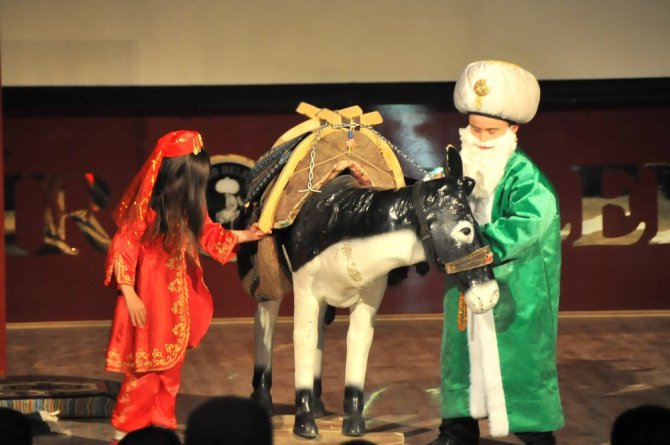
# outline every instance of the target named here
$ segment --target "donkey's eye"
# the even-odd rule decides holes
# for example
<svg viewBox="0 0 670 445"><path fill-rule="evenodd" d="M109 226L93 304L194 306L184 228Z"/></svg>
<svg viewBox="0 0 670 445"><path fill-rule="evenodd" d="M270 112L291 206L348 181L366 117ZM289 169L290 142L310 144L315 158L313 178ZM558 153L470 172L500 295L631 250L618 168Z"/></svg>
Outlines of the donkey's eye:
<svg viewBox="0 0 670 445"><path fill-rule="evenodd" d="M471 222L464 220L460 220L456 225L451 232L451 236L456 242L461 243L469 244L473 242L474 238L474 230L473 226Z"/></svg>

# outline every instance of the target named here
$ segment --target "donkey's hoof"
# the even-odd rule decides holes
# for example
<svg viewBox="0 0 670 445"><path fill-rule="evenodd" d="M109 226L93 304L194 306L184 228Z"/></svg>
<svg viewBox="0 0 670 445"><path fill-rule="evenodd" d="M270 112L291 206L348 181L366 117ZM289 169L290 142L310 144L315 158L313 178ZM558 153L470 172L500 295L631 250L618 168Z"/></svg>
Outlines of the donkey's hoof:
<svg viewBox="0 0 670 445"><path fill-rule="evenodd" d="M345 416L343 420L342 430L342 434L349 436L356 436L356 437L364 435L367 431L366 428L365 421L362 415L352 415L350 416Z"/></svg>
<svg viewBox="0 0 670 445"><path fill-rule="evenodd" d="M318 399L313 400L313 413L315 418L319 418L324 417L326 413L324 401L320 398L316 398Z"/></svg>
<svg viewBox="0 0 670 445"><path fill-rule="evenodd" d="M273 416L273 407L272 398L270 392L266 390L262 389L256 389L251 393L250 398L253 401L259 404L265 411L269 416Z"/></svg>
<svg viewBox="0 0 670 445"><path fill-rule="evenodd" d="M296 414L294 424L293 433L298 436L309 439L315 438L319 436L319 431L313 416L309 413L303 413L301 414Z"/></svg>

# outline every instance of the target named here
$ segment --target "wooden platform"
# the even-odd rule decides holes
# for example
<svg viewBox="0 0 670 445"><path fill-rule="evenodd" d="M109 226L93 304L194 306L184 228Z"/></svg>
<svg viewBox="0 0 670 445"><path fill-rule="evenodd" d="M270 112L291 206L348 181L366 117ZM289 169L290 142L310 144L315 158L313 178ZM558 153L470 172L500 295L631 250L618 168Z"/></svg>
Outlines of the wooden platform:
<svg viewBox="0 0 670 445"><path fill-rule="evenodd" d="M559 324L559 372L562 398L567 422L566 427L556 433L560 443L574 445L600 445L608 443L611 422L622 410L644 403L670 404L670 313L562 315ZM367 372L365 413L369 432L364 439L379 443L426 444L436 437L439 420L439 362L441 322L439 315L421 317L379 317ZM103 372L104 353L109 328L107 324L11 326L8 332L8 375L58 375L119 380L120 376ZM253 362L253 326L250 318L216 323L212 327L200 347L188 353L184 367L182 387L177 402L177 416L182 428L192 409L212 395L235 394L247 397L250 392ZM346 320L338 315L336 322L328 328L323 381L324 396L328 417L317 420L323 437L317 440L296 439L291 433L293 409L293 372L292 323L287 319L279 323L276 336L274 366L275 444L336 444L350 439L340 434L342 407ZM54 435L36 437L35 445L92 445L109 444L114 434L106 419L63 419L60 425L73 431L71 436ZM482 420L482 444L520 444L514 436L491 439L486 423Z"/></svg>
<svg viewBox="0 0 670 445"><path fill-rule="evenodd" d="M318 444L340 444L356 438L343 435L341 432L342 420L342 416L328 416L323 418L317 419L317 425L319 429L320 437L308 440L296 437L292 431L294 420L292 415L273 416L274 441L274 445L289 445L313 443ZM405 443L403 433L397 432L379 432L371 431L361 438L379 445L401 445Z"/></svg>

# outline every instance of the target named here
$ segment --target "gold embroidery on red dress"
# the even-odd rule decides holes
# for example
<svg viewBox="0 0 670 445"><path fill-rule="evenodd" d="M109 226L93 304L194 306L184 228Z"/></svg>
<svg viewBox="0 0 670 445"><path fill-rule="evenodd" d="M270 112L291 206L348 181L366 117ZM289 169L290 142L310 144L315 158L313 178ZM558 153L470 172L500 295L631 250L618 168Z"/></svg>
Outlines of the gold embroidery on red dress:
<svg viewBox="0 0 670 445"><path fill-rule="evenodd" d="M215 244L214 249L215 250L219 261L222 262L227 259L228 256L232 250L237 241L235 236L231 234L226 234L223 241L219 242Z"/></svg>
<svg viewBox="0 0 670 445"><path fill-rule="evenodd" d="M177 317L177 323L172 327L171 331L176 338L176 343L166 343L163 351L155 347L151 353L143 349L139 349L134 353L129 353L123 360L118 351L113 349L108 352L106 362L108 369L113 370L122 370L132 369L136 372L144 372L167 369L173 366L179 359L185 350L188 342L190 329L190 319L188 315L188 290L184 282L186 264L184 250L181 250L167 261L166 266L169 270L175 271L174 279L168 284L168 290L176 296L171 309ZM123 276L129 278L125 272L127 268L118 254L121 267L115 269L115 274L118 269L117 282ZM117 260L115 255L114 264Z"/></svg>

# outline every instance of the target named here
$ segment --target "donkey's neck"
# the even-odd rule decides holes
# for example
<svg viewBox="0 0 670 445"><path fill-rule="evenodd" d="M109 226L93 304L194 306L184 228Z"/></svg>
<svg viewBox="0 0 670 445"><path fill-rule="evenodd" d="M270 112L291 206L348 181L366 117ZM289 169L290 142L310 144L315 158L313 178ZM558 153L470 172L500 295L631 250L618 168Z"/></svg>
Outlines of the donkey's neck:
<svg viewBox="0 0 670 445"><path fill-rule="evenodd" d="M356 228L349 233L355 237L357 233L362 237L373 236L401 230L415 230L418 226L416 214L412 203L410 186L395 190L356 189L341 194L341 198L337 203L339 214L334 217L342 219L338 224L345 224L351 228Z"/></svg>
<svg viewBox="0 0 670 445"><path fill-rule="evenodd" d="M426 260L425 250L420 240L414 231L410 229L404 229L369 237L346 240L330 247L348 253L340 257L349 257L359 273L363 276L369 278L384 275L394 269L405 266L410 266Z"/></svg>
<svg viewBox="0 0 670 445"><path fill-rule="evenodd" d="M366 247L362 250L369 252L375 261L369 266L374 269L382 269L387 272L398 267L413 265L426 260L427 256L419 232L419 226L412 199L410 186L395 190L385 190L371 191L373 196L370 200L370 209L360 214L370 218L369 224L365 224L369 231L365 238L360 238L354 241Z"/></svg>

